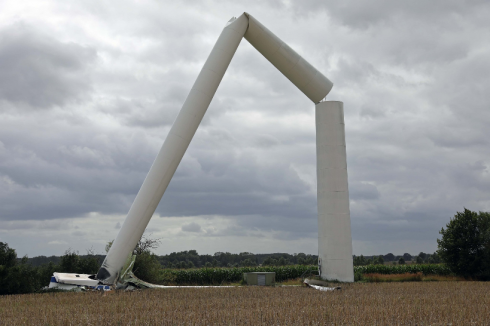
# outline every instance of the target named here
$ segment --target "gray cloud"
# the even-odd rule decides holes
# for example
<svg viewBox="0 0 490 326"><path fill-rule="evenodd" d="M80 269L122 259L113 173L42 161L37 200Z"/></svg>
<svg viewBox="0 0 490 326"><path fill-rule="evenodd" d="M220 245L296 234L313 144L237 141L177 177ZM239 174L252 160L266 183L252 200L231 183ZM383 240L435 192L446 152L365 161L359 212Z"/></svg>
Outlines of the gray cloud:
<svg viewBox="0 0 490 326"><path fill-rule="evenodd" d="M403 21L409 19L414 19L425 25L427 22L438 23L444 21L444 17L453 17L452 21L447 22L448 25L461 18L465 18L474 17L481 10L488 10L487 3L482 0L478 0L462 2L456 0L446 1L442 0L432 1L429 3L420 0L400 3L395 3L388 0L379 0L360 3L356 1L331 1L327 2L316 0L307 0L300 3L293 3L294 9L303 14L312 15L320 10L328 11L331 18L351 27L364 29L378 27L385 28L389 28L394 21Z"/></svg>
<svg viewBox="0 0 490 326"><path fill-rule="evenodd" d="M198 224L194 222L190 223L189 223L182 226L182 231L187 232L200 232L201 230L201 226Z"/></svg>
<svg viewBox="0 0 490 326"><path fill-rule="evenodd" d="M96 59L96 53L94 49L71 42L61 42L49 36L38 32L31 26L24 24L17 23L3 29L0 39L0 72L0 99L19 104L27 104L31 107L38 108L49 108L55 105L61 106L69 101L80 100L82 95L86 95L90 88L90 75L87 70L89 66Z"/></svg>
<svg viewBox="0 0 490 326"><path fill-rule="evenodd" d="M25 15L0 14L3 24L0 30L0 166L0 231L13 229L28 233L44 224L54 231L49 237L26 240L49 253L48 241L61 247L68 239L62 233L68 219L94 220L92 213L113 217L126 214L203 63L226 21L242 12L241 6L227 2L160 3L137 5L124 1L117 8L95 1L74 3L69 15L56 3L35 13L42 24ZM490 6L483 2L424 2L396 3L382 0L367 4L336 1L322 2L312 1L295 2L269 1L252 4L246 9L335 82L329 100L344 100L354 249L357 254L435 250L437 233L455 212L465 207L475 210L490 210L490 188L488 144L490 70L487 19ZM218 238L239 237L235 245L266 241L268 251L280 251L279 244L290 242L300 246L316 238L316 196L314 106L284 77L244 40L241 44L200 127L157 210L162 222L183 219L170 228L174 233L197 238L210 249ZM95 235L101 226L96 223L76 232L77 244L105 244L108 240ZM209 219L209 224L189 222L188 217ZM107 232L115 232L119 222L112 219ZM180 236L168 240L185 249ZM216 220L224 225L215 229L209 226ZM13 3L10 12L22 12Z"/></svg>

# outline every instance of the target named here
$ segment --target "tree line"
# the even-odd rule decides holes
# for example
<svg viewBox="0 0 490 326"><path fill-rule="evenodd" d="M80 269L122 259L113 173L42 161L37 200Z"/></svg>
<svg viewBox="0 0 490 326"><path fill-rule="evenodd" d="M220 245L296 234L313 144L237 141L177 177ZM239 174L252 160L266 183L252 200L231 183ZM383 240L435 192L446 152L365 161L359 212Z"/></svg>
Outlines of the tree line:
<svg viewBox="0 0 490 326"><path fill-rule="evenodd" d="M50 279L54 272L74 273L93 274L97 272L102 262L99 257L89 251L86 256L80 256L76 251L67 250L64 255L58 258L58 263L50 262L36 266L29 263L29 259L25 257L18 259L15 249L9 247L7 243L0 242L0 295L11 294L19 294L36 292L49 284Z"/></svg>
<svg viewBox="0 0 490 326"><path fill-rule="evenodd" d="M228 252L217 252L213 255L205 254L200 256L196 250L190 250L188 251L174 252L170 254L156 257L163 268L174 268L178 269L182 268L221 267L242 267L265 266L309 265L317 265L318 256L314 255L301 253L295 254L282 253L262 254L255 254L248 252L244 252L236 254Z"/></svg>
<svg viewBox="0 0 490 326"><path fill-rule="evenodd" d="M391 253L383 256L382 255L376 256L362 256L364 255L357 256L353 255L353 262L354 266L379 265L383 265L386 261L393 265L400 264L404 264L408 262L411 262L419 264L438 264L442 262L437 252L431 254L420 252L417 256L413 256L407 253L400 256L396 256Z"/></svg>
<svg viewBox="0 0 490 326"><path fill-rule="evenodd" d="M209 267L242 267L265 266L309 265L317 265L318 256L314 255L301 253L295 254L282 253L262 254L255 254L247 252L238 253L218 252L212 255L206 254L200 256L196 250L191 250L187 251L175 252L165 255L153 255L162 268L172 268L179 269ZM58 256L38 256L31 258L27 258L26 262L33 266L40 266L45 264L52 263L56 265L60 263L62 257ZM91 255L80 255L80 259L85 259L91 257L97 258L100 261L104 261L105 255L89 254ZM17 258L19 264L23 258Z"/></svg>
<svg viewBox="0 0 490 326"><path fill-rule="evenodd" d="M382 264L386 261L401 264L410 261L420 264L425 263L436 264L442 262L456 275L474 279L490 280L490 212L474 212L465 208L463 212L457 212L440 232L442 239L437 239L438 249L436 253L428 254L421 252L415 258L407 253L401 256L396 256L391 253L383 256L354 256L354 265L359 266L374 264ZM133 271L137 277L149 282L153 282L157 279L162 268L237 267L301 265L316 265L318 256L301 253L295 254L280 253L268 254L256 254L245 252L234 254L227 252L218 252L213 255L199 255L196 250L176 252L167 255L159 256L152 253L150 249L155 249L158 243L158 239L151 239L143 237L134 251L137 256ZM29 293L37 291L48 284L53 272L96 274L105 256L101 255L95 255L90 249L85 256L69 249L60 257L54 256L50 257L18 258L15 249L9 247L7 243L0 242L0 294ZM106 249L110 249L111 241Z"/></svg>

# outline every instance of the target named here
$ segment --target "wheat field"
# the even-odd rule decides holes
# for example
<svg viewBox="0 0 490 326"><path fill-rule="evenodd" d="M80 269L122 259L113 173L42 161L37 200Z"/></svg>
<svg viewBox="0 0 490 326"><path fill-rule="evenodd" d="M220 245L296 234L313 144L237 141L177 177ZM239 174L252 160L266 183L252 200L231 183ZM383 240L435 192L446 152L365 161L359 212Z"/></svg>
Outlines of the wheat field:
<svg viewBox="0 0 490 326"><path fill-rule="evenodd" d="M118 291L106 295L97 292L77 293L54 293L6 296L0 297L0 325L490 325L490 283L476 282L407 282L403 283L359 283L342 286L342 290L333 292L323 292L304 287L258 287L148 290L129 292Z"/></svg>

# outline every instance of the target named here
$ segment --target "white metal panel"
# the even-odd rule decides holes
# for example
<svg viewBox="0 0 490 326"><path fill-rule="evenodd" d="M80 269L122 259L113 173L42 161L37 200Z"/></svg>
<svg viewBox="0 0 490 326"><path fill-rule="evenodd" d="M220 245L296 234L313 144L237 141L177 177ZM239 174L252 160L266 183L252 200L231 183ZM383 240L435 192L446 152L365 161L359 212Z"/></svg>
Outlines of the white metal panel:
<svg viewBox="0 0 490 326"><path fill-rule="evenodd" d="M140 239L168 185L212 99L221 80L248 26L248 18L243 14L225 27L189 94L145 180L137 195L121 228L99 271L97 278L111 285L116 279L128 256L133 250Z"/></svg>
<svg viewBox="0 0 490 326"><path fill-rule="evenodd" d="M267 58L273 56L276 51L280 48L283 43L278 37L269 31L260 23L250 15L246 13L249 19L249 25L245 37L263 56ZM250 23L253 20L257 22Z"/></svg>
<svg viewBox="0 0 490 326"><path fill-rule="evenodd" d="M348 195L346 196L345 192L331 192L329 193L320 193L320 196L322 196L322 200L318 202L318 215L331 214L345 214L349 209L349 200Z"/></svg>
<svg viewBox="0 0 490 326"><path fill-rule="evenodd" d="M258 274L257 277L258 281L258 285L261 286L265 286L266 284L266 275L264 274Z"/></svg>
<svg viewBox="0 0 490 326"><path fill-rule="evenodd" d="M347 170L343 108L343 102L321 102L316 105L317 151L317 173L319 256L319 266L322 277L331 280L354 282L352 252L352 247Z"/></svg>
<svg viewBox="0 0 490 326"><path fill-rule="evenodd" d="M55 272L53 275L58 283L65 284L74 285L91 286L95 286L98 284L98 280L89 278L92 275L88 274L84 274L66 273L60 273Z"/></svg>
<svg viewBox="0 0 490 326"><path fill-rule="evenodd" d="M202 70L197 79L194 85L190 91L198 91L203 94L208 96L210 102L219 85L223 76L223 74L214 71L209 69L202 69ZM224 54L223 52L219 54Z"/></svg>
<svg viewBox="0 0 490 326"><path fill-rule="evenodd" d="M343 191L348 191L347 174L347 169L343 168L323 168L324 162L321 162L320 166L317 166L317 178L324 186L318 188L318 192ZM317 152L320 146L323 150L324 149L328 149L330 147L321 146L317 145ZM317 155L317 165L319 163L318 159L321 159L323 155Z"/></svg>
<svg viewBox="0 0 490 326"><path fill-rule="evenodd" d="M345 159L346 145L326 145L321 145L318 151L319 159L324 163L323 167L328 169L333 168L340 168L345 169L347 168Z"/></svg>
<svg viewBox="0 0 490 326"><path fill-rule="evenodd" d="M249 14L245 13L249 19L249 27L244 37L268 60L309 98L315 103L321 101L330 91L333 85L331 81L329 80L285 43L263 25L259 21Z"/></svg>

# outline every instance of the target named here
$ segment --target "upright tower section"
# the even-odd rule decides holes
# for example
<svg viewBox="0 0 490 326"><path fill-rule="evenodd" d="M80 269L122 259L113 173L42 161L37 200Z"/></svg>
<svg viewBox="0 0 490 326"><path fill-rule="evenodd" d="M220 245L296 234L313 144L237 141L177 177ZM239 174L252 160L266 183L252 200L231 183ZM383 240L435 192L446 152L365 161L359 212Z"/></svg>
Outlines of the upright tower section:
<svg viewBox="0 0 490 326"><path fill-rule="evenodd" d="M330 280L338 280L344 282L354 282L352 250L352 244L347 169L345 133L343 103L336 101L324 101L316 104L315 110L316 122L317 175L318 221L318 229L319 271L321 277Z"/></svg>

